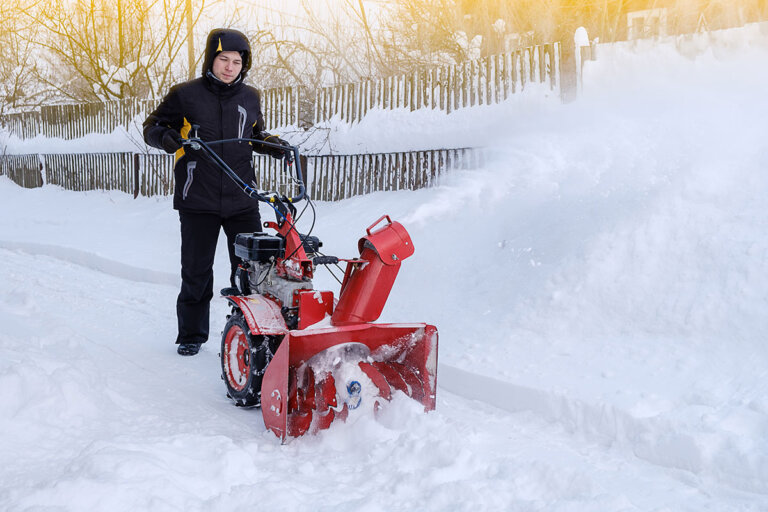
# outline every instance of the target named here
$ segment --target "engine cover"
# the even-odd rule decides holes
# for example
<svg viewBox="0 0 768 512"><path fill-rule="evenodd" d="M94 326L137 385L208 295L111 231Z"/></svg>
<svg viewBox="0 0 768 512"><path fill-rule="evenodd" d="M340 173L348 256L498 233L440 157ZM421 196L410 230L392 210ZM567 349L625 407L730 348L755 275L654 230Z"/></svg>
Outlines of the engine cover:
<svg viewBox="0 0 768 512"><path fill-rule="evenodd" d="M285 240L283 237L270 235L262 232L256 232L252 233L241 233L236 235L235 242L235 255L244 260L262 263L266 263L277 259L284 256L285 248Z"/></svg>

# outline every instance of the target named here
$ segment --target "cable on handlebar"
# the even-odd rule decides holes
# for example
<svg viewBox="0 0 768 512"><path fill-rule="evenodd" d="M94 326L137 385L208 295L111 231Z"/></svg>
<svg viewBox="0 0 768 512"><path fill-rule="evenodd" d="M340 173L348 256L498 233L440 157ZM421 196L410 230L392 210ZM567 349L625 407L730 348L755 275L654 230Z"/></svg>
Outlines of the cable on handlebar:
<svg viewBox="0 0 768 512"><path fill-rule="evenodd" d="M196 137L182 140L182 145L188 145L196 150L202 149L225 174L237 184L246 195L269 205L284 222L289 222L286 214L273 204L276 200L296 211L292 204L302 199L307 199L307 204L302 211L290 225L288 232L295 230L303 246L303 242L297 228L296 224L306 210L307 206L311 206L313 214L313 220L307 236L313 231L316 219L316 211L310 198L306 193L297 147L271 143L255 139L241 138L225 139L206 142ZM219 144L227 142L253 142L284 151L287 156L288 152L293 152L293 162L288 162L287 158L283 158L283 167L284 171L295 162L297 162L296 169L297 178L291 177L292 181L299 187L299 195L295 197L280 196L278 192L273 192L272 198L263 195L242 180L226 162L215 152L210 148L209 144ZM288 258L292 257L298 250L297 247Z"/></svg>

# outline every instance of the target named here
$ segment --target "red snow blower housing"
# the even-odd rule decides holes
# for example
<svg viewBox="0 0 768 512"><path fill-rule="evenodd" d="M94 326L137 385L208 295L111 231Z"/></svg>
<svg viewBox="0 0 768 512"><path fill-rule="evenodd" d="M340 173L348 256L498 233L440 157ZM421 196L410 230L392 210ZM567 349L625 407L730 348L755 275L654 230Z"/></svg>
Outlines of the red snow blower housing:
<svg viewBox="0 0 768 512"><path fill-rule="evenodd" d="M273 144L253 139L232 139L208 142L193 137L183 142L205 153L252 198L266 203L275 210L277 221L263 224L276 233L243 233L236 236L235 251L242 261L237 272L237 287L221 291L232 307L222 334L221 355L222 377L232 400L239 406L261 406L265 426L283 441L327 428L336 419L346 419L351 410L362 408L375 410L397 390L423 404L426 411L435 409L438 333L434 326L426 324L377 324L403 260L414 254L413 244L405 228L385 215L369 226L358 244L359 258L341 259L320 254L321 242L315 237L299 233L294 222L297 201L305 200L312 205L305 189L297 147ZM285 151L284 167L295 166L298 195L290 197L273 192L260 193L241 180L208 145L239 141L261 144ZM332 291L314 290L311 280L318 265L346 265L337 300Z"/></svg>

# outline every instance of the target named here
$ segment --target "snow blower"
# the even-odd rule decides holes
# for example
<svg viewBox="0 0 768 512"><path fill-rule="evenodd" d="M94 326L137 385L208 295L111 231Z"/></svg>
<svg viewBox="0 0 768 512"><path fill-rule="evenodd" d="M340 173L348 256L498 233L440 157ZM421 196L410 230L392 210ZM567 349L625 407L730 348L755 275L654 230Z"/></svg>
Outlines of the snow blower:
<svg viewBox="0 0 768 512"><path fill-rule="evenodd" d="M205 142L196 137L183 142L207 155L249 196L268 205L275 211L276 221L264 223L274 234L262 232L238 234L235 243L235 253L241 260L236 275L237 287L221 291L232 308L221 336L221 368L228 395L239 406L261 407L264 424L285 443L289 439L328 428L335 419L345 420L354 409L377 411L397 390L423 404L426 411L435 409L438 334L435 326L422 323L408 324L374 323L380 316L403 261L414 253L413 244L405 228L385 215L370 225L358 243L359 257L342 259L320 253L322 242L310 233L300 235L294 222L297 203L303 200L313 206L306 192L298 147L268 143L254 139L233 139ZM297 195L292 197L273 192L259 192L241 180L209 145L229 142L249 142L285 151L284 170L290 177L289 167L295 166ZM345 265L338 298L330 291L314 290L312 282L315 270L320 265L341 267Z"/></svg>

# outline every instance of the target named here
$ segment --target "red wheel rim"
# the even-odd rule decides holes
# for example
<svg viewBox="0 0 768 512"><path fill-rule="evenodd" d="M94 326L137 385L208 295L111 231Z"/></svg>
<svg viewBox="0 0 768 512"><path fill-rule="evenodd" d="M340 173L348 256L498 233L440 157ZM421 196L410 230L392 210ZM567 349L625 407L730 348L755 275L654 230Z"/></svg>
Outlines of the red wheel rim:
<svg viewBox="0 0 768 512"><path fill-rule="evenodd" d="M241 327L236 325L231 327L227 333L224 344L224 351L223 358L226 377L230 386L236 391L242 391L246 388L250 375L250 351L246 336Z"/></svg>

